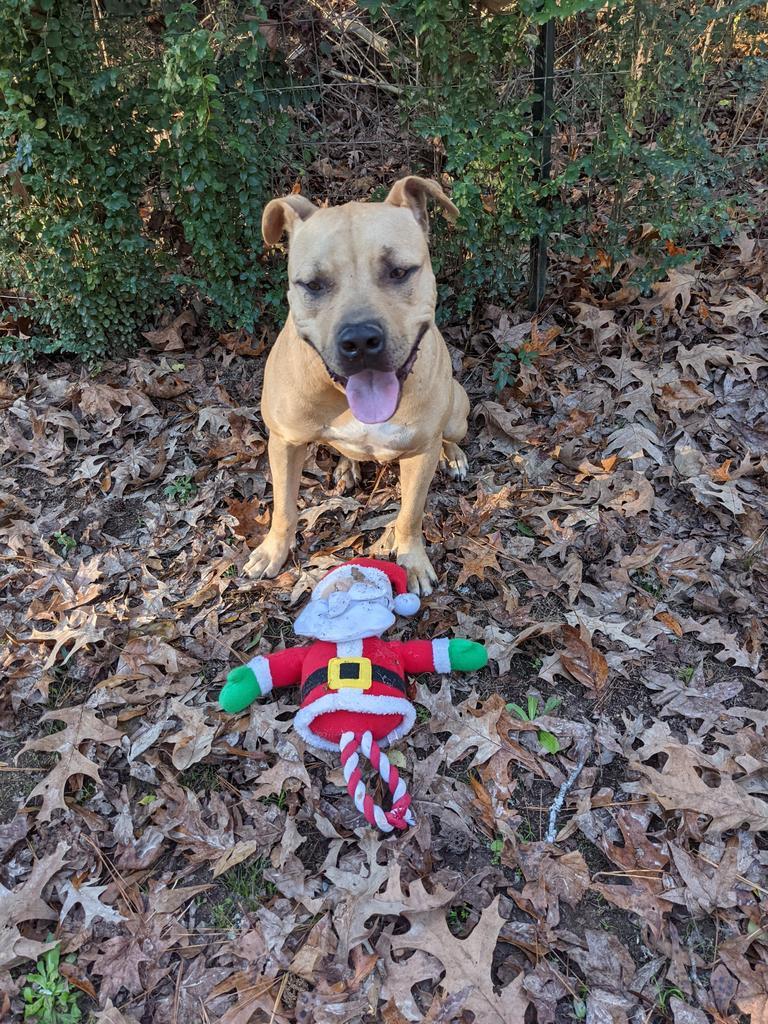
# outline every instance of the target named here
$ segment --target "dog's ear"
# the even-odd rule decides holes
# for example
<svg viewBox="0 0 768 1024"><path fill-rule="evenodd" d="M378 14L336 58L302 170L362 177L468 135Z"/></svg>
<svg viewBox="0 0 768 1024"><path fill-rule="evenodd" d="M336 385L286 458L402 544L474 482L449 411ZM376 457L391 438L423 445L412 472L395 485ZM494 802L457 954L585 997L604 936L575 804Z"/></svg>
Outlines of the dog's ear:
<svg viewBox="0 0 768 1024"><path fill-rule="evenodd" d="M265 208L262 217L262 232L265 242L269 245L275 245L286 231L289 237L297 222L306 220L319 209L305 197L298 194L294 194L270 201Z"/></svg>
<svg viewBox="0 0 768 1024"><path fill-rule="evenodd" d="M386 200L391 205L410 208L417 221L424 231L428 234L427 198L434 199L441 207L446 218L452 223L456 221L459 212L455 206L445 194L437 182L416 176L407 176L397 181L393 186Z"/></svg>

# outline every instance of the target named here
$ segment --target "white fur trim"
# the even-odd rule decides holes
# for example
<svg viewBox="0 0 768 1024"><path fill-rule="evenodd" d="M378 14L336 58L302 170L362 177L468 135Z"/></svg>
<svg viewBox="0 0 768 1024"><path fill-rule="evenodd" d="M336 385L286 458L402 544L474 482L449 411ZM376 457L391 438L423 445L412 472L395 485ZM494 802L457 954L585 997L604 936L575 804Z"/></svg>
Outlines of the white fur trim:
<svg viewBox="0 0 768 1024"><path fill-rule="evenodd" d="M411 593L405 593L397 595L394 599L394 610L398 615L405 616L412 616L419 610L420 602L418 595Z"/></svg>
<svg viewBox="0 0 768 1024"><path fill-rule="evenodd" d="M359 658L363 656L363 646L362 639L354 639L356 640L344 641L337 643L337 656L343 658Z"/></svg>
<svg viewBox="0 0 768 1024"><path fill-rule="evenodd" d="M261 692L261 696L266 696L273 688L273 681L270 667L268 659L260 655L258 655L247 663L249 668L253 671Z"/></svg>
<svg viewBox="0 0 768 1024"><path fill-rule="evenodd" d="M298 711L294 720L295 729L308 745L320 749L337 750L340 745L326 740L313 733L310 728L313 720L323 714L338 711L346 711L377 715L400 714L403 720L401 724L386 737L378 741L380 746L386 745L408 733L414 724L416 715L414 706L405 698L386 695L368 695L364 692L346 689L324 695Z"/></svg>
<svg viewBox="0 0 768 1024"><path fill-rule="evenodd" d="M438 674L448 674L451 670L449 651L449 638L442 638L432 641L432 652L435 670Z"/></svg>

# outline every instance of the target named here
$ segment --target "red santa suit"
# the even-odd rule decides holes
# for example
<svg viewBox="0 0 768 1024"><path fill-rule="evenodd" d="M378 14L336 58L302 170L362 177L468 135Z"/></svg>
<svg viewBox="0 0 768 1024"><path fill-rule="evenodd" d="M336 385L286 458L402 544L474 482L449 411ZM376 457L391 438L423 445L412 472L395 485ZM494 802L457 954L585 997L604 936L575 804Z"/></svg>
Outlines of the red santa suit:
<svg viewBox="0 0 768 1024"><path fill-rule="evenodd" d="M248 663L255 675L263 696L273 689L301 684L300 709L295 718L295 728L310 746L328 750L338 750L341 737L346 733L359 731L361 715L365 716L365 727L382 747L405 735L415 722L415 710L406 693L406 675L427 672L449 673L448 639L396 642L372 636L365 639L335 643L324 641L256 657Z"/></svg>

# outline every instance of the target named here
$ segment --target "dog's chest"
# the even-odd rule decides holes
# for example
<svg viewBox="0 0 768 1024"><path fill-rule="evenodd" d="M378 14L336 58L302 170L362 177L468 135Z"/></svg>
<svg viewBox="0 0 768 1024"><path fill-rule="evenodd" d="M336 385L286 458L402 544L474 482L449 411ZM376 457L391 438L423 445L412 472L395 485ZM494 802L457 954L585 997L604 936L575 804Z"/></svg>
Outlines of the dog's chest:
<svg viewBox="0 0 768 1024"><path fill-rule="evenodd" d="M339 418L325 428L319 440L330 445L349 458L361 461L371 460L385 462L396 460L408 453L413 444L415 431L406 425L389 422L378 424L363 424L349 414Z"/></svg>

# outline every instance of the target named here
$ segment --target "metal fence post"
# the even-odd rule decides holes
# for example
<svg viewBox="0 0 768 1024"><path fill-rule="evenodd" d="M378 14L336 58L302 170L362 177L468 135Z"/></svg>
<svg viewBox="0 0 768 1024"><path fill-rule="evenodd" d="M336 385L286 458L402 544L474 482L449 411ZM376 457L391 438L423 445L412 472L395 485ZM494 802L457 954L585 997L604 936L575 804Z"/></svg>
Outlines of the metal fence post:
<svg viewBox="0 0 768 1024"><path fill-rule="evenodd" d="M551 19L540 26L538 43L535 51L533 88L537 98L532 108L533 136L540 146L540 160L538 180L541 184L550 178L552 130L551 120L553 103L555 35L555 20ZM530 275L529 308L536 310L543 300L546 284L548 234L544 228L540 227L537 234L532 237L530 245ZM548 206L547 198L542 198L538 203L541 210Z"/></svg>

